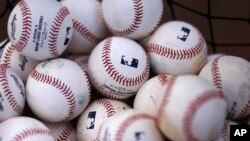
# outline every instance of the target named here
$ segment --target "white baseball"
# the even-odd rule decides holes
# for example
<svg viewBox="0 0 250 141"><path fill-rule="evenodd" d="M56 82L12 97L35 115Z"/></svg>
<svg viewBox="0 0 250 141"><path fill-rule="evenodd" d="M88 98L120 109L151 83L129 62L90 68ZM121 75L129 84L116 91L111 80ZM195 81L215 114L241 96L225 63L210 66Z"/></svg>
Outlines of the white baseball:
<svg viewBox="0 0 250 141"><path fill-rule="evenodd" d="M155 117L157 116L158 112L158 106L162 96L163 96L164 91L167 87L168 83L173 77L174 76L164 74L160 74L150 79L143 84L137 93L135 97L133 105L134 109L147 113Z"/></svg>
<svg viewBox="0 0 250 141"><path fill-rule="evenodd" d="M24 55L30 58L40 60L44 60L50 58L55 58L61 55L68 45L69 45L73 31L73 27L72 18L69 14L68 8L62 6L58 1L54 0L21 0L14 8L11 13L9 17L8 24L8 35L12 44L16 47L17 51L21 52Z"/></svg>
<svg viewBox="0 0 250 141"><path fill-rule="evenodd" d="M155 119L155 118L150 115L143 112L139 112L139 111L133 109L129 109L129 110L122 111L116 114L105 121L101 126L98 132L98 134L97 141L106 141L104 140L113 141L141 141L164 141L164 137L161 133L157 126Z"/></svg>
<svg viewBox="0 0 250 141"><path fill-rule="evenodd" d="M200 140L205 141L210 141L216 138L220 131L225 121L227 104L223 93L222 93L214 86L206 80L200 77L193 75L182 75L174 78L168 83L168 87L165 92L161 102L160 103L160 107L158 113L157 119L158 125L163 133L171 140L191 141L196 141Z"/></svg>
<svg viewBox="0 0 250 141"><path fill-rule="evenodd" d="M32 59L29 58L21 54L20 52L16 51L15 47L9 42L4 48L3 53L0 60L1 63L7 65L7 67L14 71L25 83L27 79L29 74L30 74L33 69L40 61Z"/></svg>
<svg viewBox="0 0 250 141"><path fill-rule="evenodd" d="M152 69L156 74L165 73L172 75L190 74L194 74L199 72L201 68L205 65L206 61L207 53L207 48L206 43L202 35L197 28L190 24L185 22L179 21L171 21L161 25L151 36L148 42L146 49L149 55Z"/></svg>
<svg viewBox="0 0 250 141"><path fill-rule="evenodd" d="M31 73L28 78L26 86L27 96L27 101L31 110L40 118L45 121L50 122L56 123L69 121L77 117L86 107L90 100L90 86L86 72L81 69L76 63L67 59L59 58L45 61L37 65Z"/></svg>
<svg viewBox="0 0 250 141"><path fill-rule="evenodd" d="M71 122L67 122L63 123L45 123L45 124L50 130L52 135L55 139L57 141L76 141L76 131Z"/></svg>
<svg viewBox="0 0 250 141"><path fill-rule="evenodd" d="M91 103L81 115L78 120L77 125L77 139L80 141L92 141L96 140L98 131L100 127L103 122L117 113L124 110L130 109L130 106L129 106L125 103L121 101L104 98L103 98L95 100Z"/></svg>
<svg viewBox="0 0 250 141"><path fill-rule="evenodd" d="M201 71L200 70L199 76L204 78L211 82L215 86L221 91L224 93L227 100L228 106L228 114L227 118L230 119L237 120L235 119L240 119L250 114L250 63L246 60L242 58L234 56L227 56L223 55L216 58L206 64Z"/></svg>
<svg viewBox="0 0 250 141"><path fill-rule="evenodd" d="M54 137L52 136L51 132L43 123L36 119L29 117L14 117L5 121L0 124L0 140L3 141L54 141Z"/></svg>
<svg viewBox="0 0 250 141"><path fill-rule="evenodd" d="M225 55L226 54L218 53L215 53L207 55L207 64L210 60L211 61L217 58L217 57Z"/></svg>
<svg viewBox="0 0 250 141"><path fill-rule="evenodd" d="M93 85L101 94L107 97L117 99L125 99L130 97L136 93L144 82L148 79L150 66L149 65L149 61L146 53L140 45L133 40L122 37L109 37L104 40L97 45L91 53L89 58L88 67L88 72Z"/></svg>
<svg viewBox="0 0 250 141"><path fill-rule="evenodd" d="M239 125L239 124L233 121L227 120L226 120L219 134L218 133L218 137L213 141L230 141L230 125Z"/></svg>
<svg viewBox="0 0 250 141"><path fill-rule="evenodd" d="M19 76L8 68L7 67L6 65L0 64L0 122L1 122L8 119L12 117L20 116L22 114L25 104L25 88L23 83Z"/></svg>
<svg viewBox="0 0 250 141"><path fill-rule="evenodd" d="M80 55L74 54L72 55L66 57L66 58L73 61L79 65L83 70L87 71L87 65L88 63L89 55Z"/></svg>
<svg viewBox="0 0 250 141"><path fill-rule="evenodd" d="M104 23L101 13L101 2L96 0L63 0L61 3L68 8L73 18L73 33L71 42L68 48L67 49L68 52L75 53L89 54L97 44L103 40L108 34L109 33L107 28L105 24Z"/></svg>
<svg viewBox="0 0 250 141"><path fill-rule="evenodd" d="M163 12L163 1L161 0L125 0L127 1L121 0L103 0L102 3L102 12L104 20L107 26L112 33L117 36L121 36L133 39L141 39L145 37L154 31L160 23Z"/></svg>

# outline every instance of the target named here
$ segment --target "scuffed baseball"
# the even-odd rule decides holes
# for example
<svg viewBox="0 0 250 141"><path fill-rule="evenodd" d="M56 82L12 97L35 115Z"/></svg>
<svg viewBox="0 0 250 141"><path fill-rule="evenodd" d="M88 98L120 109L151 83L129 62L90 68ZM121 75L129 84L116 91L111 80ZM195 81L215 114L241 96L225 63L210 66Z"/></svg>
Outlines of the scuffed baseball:
<svg viewBox="0 0 250 141"><path fill-rule="evenodd" d="M6 65L0 64L0 122L1 122L8 119L12 117L20 116L22 114L25 104L25 100L26 94L24 85L20 77L15 73L9 69Z"/></svg>
<svg viewBox="0 0 250 141"><path fill-rule="evenodd" d="M173 76L165 74L160 74L150 79L144 83L137 93L135 97L133 105L134 109L147 113L155 117L157 116L158 112L158 106L162 96L163 96L164 91L167 87L168 86L168 82L173 78Z"/></svg>
<svg viewBox="0 0 250 141"><path fill-rule="evenodd" d="M116 36L120 36L133 39L141 39L145 37L154 31L158 26L161 20L161 19L163 12L163 1L161 0L125 0L127 1L121 0L103 0L102 3L102 12L104 20L107 26L112 33Z"/></svg>
<svg viewBox="0 0 250 141"><path fill-rule="evenodd" d="M99 92L103 95L110 98L117 99L126 99L136 94L136 93L144 82L148 79L150 66L149 64L149 60L146 53L140 45L133 40L122 37L118 37L114 36L116 37L111 37L107 38L98 44L91 53L89 57L88 66L88 71L91 81L93 85L97 90Z"/></svg>
<svg viewBox="0 0 250 141"><path fill-rule="evenodd" d="M19 53L21 52L16 51L15 47L9 42L4 48L3 53L0 60L1 64L3 64L7 65L8 68L13 71L14 71L25 83L27 79L29 74L30 74L33 69L40 61L32 59L29 58L21 54Z"/></svg>
<svg viewBox="0 0 250 141"><path fill-rule="evenodd" d="M63 0L61 3L69 9L70 13L70 14L73 18L73 33L71 42L68 48L67 49L68 52L82 54L89 54L98 43L108 36L108 30L105 24L101 14L101 2L96 0Z"/></svg>
<svg viewBox="0 0 250 141"><path fill-rule="evenodd" d="M20 0L11 12L8 21L7 25L8 36L11 42L20 53L30 58L38 60L43 60L51 58L56 58L60 56L68 46L70 42L73 31L73 27L72 18L67 8L62 6L58 1L54 0Z"/></svg>
<svg viewBox="0 0 250 141"><path fill-rule="evenodd" d="M190 24L182 21L171 21L163 24L152 34L147 44L146 49L150 59L151 67L154 73L158 74L165 73L172 75L195 74L199 72L206 63L207 52L207 48L205 40L200 32L197 28Z"/></svg>
<svg viewBox="0 0 250 141"><path fill-rule="evenodd" d="M183 75L173 78L168 84L168 86L160 103L160 107L158 112L157 121L158 125L163 133L171 140L190 141L200 140L205 141L210 141L216 138L220 131L224 123L226 116L227 103L224 94L219 91L215 86L203 78L199 77L195 75Z"/></svg>
<svg viewBox="0 0 250 141"><path fill-rule="evenodd" d="M215 86L221 91L224 93L227 100L228 106L227 110L228 112L227 118L233 120L240 119L250 114L250 63L246 60L240 57L223 55L216 58L206 64L201 71L200 70L199 76L205 78Z"/></svg>
<svg viewBox="0 0 250 141"><path fill-rule="evenodd" d="M125 110L130 109L130 106L125 103L121 101L104 98L103 98L95 100L91 103L81 115L78 120L77 125L77 139L80 141L92 141L96 140L98 131L102 123L106 121L107 119L120 112L121 111Z"/></svg>
<svg viewBox="0 0 250 141"><path fill-rule="evenodd" d="M20 116L22 117L14 117L9 119L5 121L0 124L0 140L3 141L54 141L54 137L52 136L51 132L48 127L47 127L40 121L36 119L30 117L26 117Z"/></svg>
<svg viewBox="0 0 250 141"><path fill-rule="evenodd" d="M30 108L37 116L43 120L48 122L52 122L56 123L69 121L75 118L83 112L90 100L90 86L88 78L86 72L79 67L76 63L67 59L59 58L45 61L44 61L36 66L29 76L27 82L26 86L27 96L27 101Z"/></svg>
<svg viewBox="0 0 250 141"><path fill-rule="evenodd" d="M150 115L143 112L136 111L136 110L131 109L129 110L121 111L108 119L102 124L100 129L99 130L97 141L102 141L106 140L111 141L135 141L139 140L148 141L164 141L164 137L161 133L157 126L155 119Z"/></svg>
<svg viewBox="0 0 250 141"><path fill-rule="evenodd" d="M67 122L63 123L45 123L45 124L50 130L52 135L55 139L57 141L76 141L76 131L71 122Z"/></svg>

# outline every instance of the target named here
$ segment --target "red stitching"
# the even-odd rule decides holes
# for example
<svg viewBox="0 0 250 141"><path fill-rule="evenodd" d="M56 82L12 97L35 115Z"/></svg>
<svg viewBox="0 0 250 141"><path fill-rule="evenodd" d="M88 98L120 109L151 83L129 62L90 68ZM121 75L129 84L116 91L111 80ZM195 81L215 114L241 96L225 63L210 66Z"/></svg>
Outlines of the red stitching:
<svg viewBox="0 0 250 141"><path fill-rule="evenodd" d="M163 14L163 10L162 10L159 18L157 22L156 23L156 24L152 29L145 37L150 36L155 30L156 32L156 30L158 27L162 19Z"/></svg>
<svg viewBox="0 0 250 141"><path fill-rule="evenodd" d="M51 130L45 129L33 128L31 129L26 129L21 131L12 138L11 141L20 141L25 140L23 139L30 137L28 136L43 135L47 135L52 137L52 135L50 131Z"/></svg>
<svg viewBox="0 0 250 141"><path fill-rule="evenodd" d="M60 90L60 91L63 95L67 101L68 105L68 112L66 116L61 120L56 122L50 121L48 122L58 123L67 121L71 119L71 118L74 114L76 110L76 100L72 91L65 83L58 79L54 77L43 74L35 70L33 70L31 74L31 77L36 80L46 84L48 84L55 87L56 89Z"/></svg>
<svg viewBox="0 0 250 141"><path fill-rule="evenodd" d="M249 115L250 109L250 100L248 100L247 104L242 108L238 114L237 113L234 119L239 119L248 115ZM233 116L235 114L234 112Z"/></svg>
<svg viewBox="0 0 250 141"><path fill-rule="evenodd" d="M65 7L61 8L57 13L57 15L56 15L50 30L49 35L48 43L49 47L48 46L51 56L54 58L58 57L60 54L59 52L58 54L57 47L57 40L59 32L60 26L61 26L63 21L68 14L69 16L69 12L67 8Z"/></svg>
<svg viewBox="0 0 250 141"><path fill-rule="evenodd" d="M163 86L169 82L169 78L170 80L171 78L172 77L165 74L161 74L157 76L158 80L159 80L161 85Z"/></svg>
<svg viewBox="0 0 250 141"><path fill-rule="evenodd" d="M134 13L135 11L133 22L127 29L121 30L117 30L112 27L108 25L104 17L104 21L106 25L110 30L110 31L119 36L124 36L128 35L132 33L138 28L139 28L139 24L140 25L143 18L143 7L142 0L131 0L133 1Z"/></svg>
<svg viewBox="0 0 250 141"><path fill-rule="evenodd" d="M116 113L115 109L111 103L110 102L110 101L104 99L100 99L95 101L96 103L101 105L104 106L105 110L106 109L107 116L109 117L115 114Z"/></svg>
<svg viewBox="0 0 250 141"><path fill-rule="evenodd" d="M59 135L56 140L59 141L66 141L69 137L73 131L74 130L72 126L70 125L69 125L64 129L63 130Z"/></svg>
<svg viewBox="0 0 250 141"><path fill-rule="evenodd" d="M80 23L82 22L80 22L75 19L73 19L73 28L78 32L86 39L94 44L100 43L99 42L103 39L101 39L96 36L82 24Z"/></svg>
<svg viewBox="0 0 250 141"><path fill-rule="evenodd" d="M89 80L88 73L87 75L86 71L81 68L81 69L83 73L86 78L88 90L88 95L89 93L88 97L88 101L90 101L91 97L91 86Z"/></svg>
<svg viewBox="0 0 250 141"><path fill-rule="evenodd" d="M23 110L23 107L17 103L17 102L12 92L10 87L6 76L7 66L3 64L0 64L0 82L3 89L4 94L7 99L8 100L10 105L13 109L13 110L19 114L21 114Z"/></svg>
<svg viewBox="0 0 250 141"><path fill-rule="evenodd" d="M204 47L203 46L205 43L205 41L200 33L198 33L198 41L196 45L188 49L181 49L177 50L175 49L169 48L166 46L161 45L156 43L149 43L149 44L146 49L147 52L150 53L154 53L158 55L166 57L166 58L180 60L187 59L191 59L200 53L201 53Z"/></svg>
<svg viewBox="0 0 250 141"><path fill-rule="evenodd" d="M124 140L122 139L125 132L128 127L134 122L141 119L145 120L145 119L154 121L154 118L150 115L142 113L140 114L138 114L132 115L125 119L119 126L117 131L115 135L115 141L120 141Z"/></svg>
<svg viewBox="0 0 250 141"><path fill-rule="evenodd" d="M22 17L23 17L22 20L22 31L19 39L15 45L14 45L17 51L21 52L26 46L28 42L30 33L31 32L32 24L31 11L28 6L26 2L24 1L20 1L18 4L19 8L20 6Z"/></svg>
<svg viewBox="0 0 250 141"><path fill-rule="evenodd" d="M15 47L12 45L8 46L7 45L4 53L2 57L3 58L2 63L7 65L8 68L10 68L10 63L11 57L14 51L15 51Z"/></svg>
<svg viewBox="0 0 250 141"><path fill-rule="evenodd" d="M218 57L217 57L212 61L211 66L212 80L214 85L215 85L221 92L223 88L222 85L222 81L221 76L219 70L219 59L224 56L220 56Z"/></svg>
<svg viewBox="0 0 250 141"><path fill-rule="evenodd" d="M228 126L231 126L229 124L231 123L229 121L225 121L224 125L221 131L221 134L223 141L229 141L229 137Z"/></svg>
<svg viewBox="0 0 250 141"><path fill-rule="evenodd" d="M217 98L221 99L225 99L224 94L222 92L218 91L210 91L212 90L204 92L202 95L199 96L193 101L191 103L188 107L182 122L183 122L184 133L186 136L188 141L189 140L196 141L200 140L196 138L193 134L191 128L192 130L192 124L195 114L199 109L202 105L210 100Z"/></svg>
<svg viewBox="0 0 250 141"><path fill-rule="evenodd" d="M133 78L129 78L119 73L114 67L110 58L110 54L112 41L112 38L107 38L105 42L104 41L104 45L102 53L102 60L104 67L105 68L107 73L117 82L120 84L127 86L132 86L140 84L148 77L150 65L149 64L149 60L147 55L146 62L146 68L145 66L144 70L141 75Z"/></svg>
<svg viewBox="0 0 250 141"><path fill-rule="evenodd" d="M164 106L165 108L168 104L170 95L171 95L172 91L173 88L176 80L176 78L174 77L170 79L168 85L168 87L165 92L161 103L160 106L158 113L157 119L156 119L160 126L161 122L160 124L162 116L162 115L164 112Z"/></svg>

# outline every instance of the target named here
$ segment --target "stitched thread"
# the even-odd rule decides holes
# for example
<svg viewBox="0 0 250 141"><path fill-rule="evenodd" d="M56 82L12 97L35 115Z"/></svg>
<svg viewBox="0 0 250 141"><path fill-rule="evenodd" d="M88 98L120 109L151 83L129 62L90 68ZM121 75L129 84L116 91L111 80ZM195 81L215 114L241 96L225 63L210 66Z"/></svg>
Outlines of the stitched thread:
<svg viewBox="0 0 250 141"><path fill-rule="evenodd" d="M44 74L37 72L39 71L33 70L31 74L31 77L36 80L38 81L52 86L59 90L63 95L67 101L68 106L67 104L68 111L67 115L61 120L56 122L50 121L47 122L57 123L64 122L70 120L72 116L73 116L76 111L76 100L72 91L65 83L58 79L51 76Z"/></svg>
<svg viewBox="0 0 250 141"><path fill-rule="evenodd" d="M17 51L21 52L27 45L29 38L31 30L32 24L31 11L28 6L26 2L24 1L20 1L18 4L19 8L20 6L22 17L22 31L19 39L15 45L14 45Z"/></svg>
<svg viewBox="0 0 250 141"><path fill-rule="evenodd" d="M62 8L58 11L56 16L55 17L52 25L50 29L49 35L48 44L50 46L48 46L50 54L53 57L51 58L55 58L59 56L60 56L60 55L57 50L57 40L60 28L63 22L63 21L68 14L69 16L69 12L67 8L65 7Z"/></svg>
<svg viewBox="0 0 250 141"><path fill-rule="evenodd" d="M78 32L86 39L92 43L95 44L99 43L101 40L101 39L96 36L82 24L78 20L74 19L73 20L73 28Z"/></svg>

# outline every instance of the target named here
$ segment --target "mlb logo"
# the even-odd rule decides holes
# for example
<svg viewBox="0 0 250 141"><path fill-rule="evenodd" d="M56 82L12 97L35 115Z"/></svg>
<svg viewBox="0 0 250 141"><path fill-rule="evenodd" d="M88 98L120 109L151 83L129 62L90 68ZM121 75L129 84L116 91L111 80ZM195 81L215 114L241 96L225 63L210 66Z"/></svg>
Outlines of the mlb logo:
<svg viewBox="0 0 250 141"><path fill-rule="evenodd" d="M95 125L96 111L92 111L88 113L88 119L87 117L88 121L88 124L86 128L87 129L94 129Z"/></svg>
<svg viewBox="0 0 250 141"><path fill-rule="evenodd" d="M128 61L128 58L125 57L125 55L122 55L121 60L121 64L124 65L136 68L138 67L139 60L134 58L133 57L131 61Z"/></svg>
<svg viewBox="0 0 250 141"><path fill-rule="evenodd" d="M185 27L182 27L181 32L182 30L182 35L178 35L177 38L185 42L188 37L190 33L190 29Z"/></svg>
<svg viewBox="0 0 250 141"><path fill-rule="evenodd" d="M67 27L66 30L66 37L64 43L64 45L67 45L68 44L70 40L69 36L69 32L71 29L71 27Z"/></svg>

